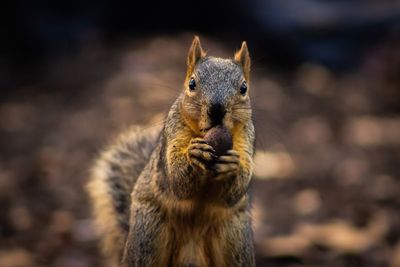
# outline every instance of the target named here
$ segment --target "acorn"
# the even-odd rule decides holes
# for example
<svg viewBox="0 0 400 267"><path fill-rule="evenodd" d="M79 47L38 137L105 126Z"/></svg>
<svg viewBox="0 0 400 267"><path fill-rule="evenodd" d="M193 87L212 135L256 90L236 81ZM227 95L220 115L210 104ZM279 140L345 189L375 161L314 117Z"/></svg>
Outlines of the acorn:
<svg viewBox="0 0 400 267"><path fill-rule="evenodd" d="M220 156L224 154L228 150L232 149L233 145L232 137L229 131L226 127L219 125L212 128L208 131L204 137L204 139L208 144L214 148L216 156Z"/></svg>

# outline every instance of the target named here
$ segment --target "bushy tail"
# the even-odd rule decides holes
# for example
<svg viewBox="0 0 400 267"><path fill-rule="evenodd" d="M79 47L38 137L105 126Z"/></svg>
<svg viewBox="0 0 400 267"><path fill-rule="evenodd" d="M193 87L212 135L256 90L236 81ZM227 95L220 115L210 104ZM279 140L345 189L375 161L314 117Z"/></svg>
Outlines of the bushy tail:
<svg viewBox="0 0 400 267"><path fill-rule="evenodd" d="M93 208L95 220L102 243L103 252L114 264L118 264L121 259L124 245L129 228L129 222L130 206L131 202L130 195L134 185L138 177L150 158L151 153L155 147L157 142L161 127L146 129L139 127L135 127L130 129L123 134L106 150L100 154L91 171L90 178L87 188Z"/></svg>

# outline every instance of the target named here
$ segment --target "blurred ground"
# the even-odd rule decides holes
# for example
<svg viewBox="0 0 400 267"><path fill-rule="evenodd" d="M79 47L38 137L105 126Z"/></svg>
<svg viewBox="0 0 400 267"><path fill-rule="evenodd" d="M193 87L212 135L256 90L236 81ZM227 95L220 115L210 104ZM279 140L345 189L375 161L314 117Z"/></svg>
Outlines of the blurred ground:
<svg viewBox="0 0 400 267"><path fill-rule="evenodd" d="M277 73L254 60L252 91L255 122L258 136L255 175L253 190L255 239L257 251L257 266L341 266L400 267L400 56L398 40L393 43L382 43L367 52L359 69L345 73L334 73L319 65L305 63L291 73ZM84 190L89 166L99 150L116 134L131 124L144 124L150 127L161 124L167 110L181 89L185 68L185 58L192 35L186 35L175 38L161 37L141 40L114 47L91 46L83 47L73 57L49 61L45 78L34 84L0 94L0 267L51 266L83 267L88 266L106 266L100 257ZM203 37L203 45L211 55L232 56L234 50Z"/></svg>

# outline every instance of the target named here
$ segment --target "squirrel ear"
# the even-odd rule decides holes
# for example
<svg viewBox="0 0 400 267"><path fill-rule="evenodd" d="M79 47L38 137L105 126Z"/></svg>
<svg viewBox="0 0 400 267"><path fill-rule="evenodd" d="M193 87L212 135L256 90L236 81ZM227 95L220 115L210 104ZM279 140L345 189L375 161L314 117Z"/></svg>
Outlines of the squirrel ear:
<svg viewBox="0 0 400 267"><path fill-rule="evenodd" d="M242 44L241 49L235 53L234 58L235 61L239 63L242 67L244 72L245 78L248 79L249 78L251 62L247 45L245 41L243 41Z"/></svg>
<svg viewBox="0 0 400 267"><path fill-rule="evenodd" d="M188 53L187 60L188 74L189 76L192 72L196 64L201 58L205 57L206 53L203 50L201 46L200 40L198 36L195 36L193 40L190 48Z"/></svg>

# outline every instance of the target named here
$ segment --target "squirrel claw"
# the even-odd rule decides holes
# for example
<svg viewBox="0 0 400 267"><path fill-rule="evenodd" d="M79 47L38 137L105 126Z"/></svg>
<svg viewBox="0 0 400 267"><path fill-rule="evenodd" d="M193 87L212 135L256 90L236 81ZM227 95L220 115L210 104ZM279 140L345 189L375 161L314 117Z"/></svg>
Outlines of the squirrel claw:
<svg viewBox="0 0 400 267"><path fill-rule="evenodd" d="M240 157L238 153L239 152L237 152L233 150L229 150L223 155L217 158L215 162L214 168L216 180L221 180L225 177L229 177L233 176L238 172L239 168Z"/></svg>
<svg viewBox="0 0 400 267"><path fill-rule="evenodd" d="M207 169L206 166L207 165L200 160L194 157L192 157L191 160L192 163L199 168L204 171Z"/></svg>
<svg viewBox="0 0 400 267"><path fill-rule="evenodd" d="M189 150L189 154L191 157L195 157L206 161L213 161L215 158L214 154L212 152L203 150L196 148Z"/></svg>
<svg viewBox="0 0 400 267"><path fill-rule="evenodd" d="M212 163L217 158L215 155L215 151L212 146L208 145L202 138L195 138L191 140L188 150L188 154L189 158L193 164L201 168L199 169L206 170Z"/></svg>

